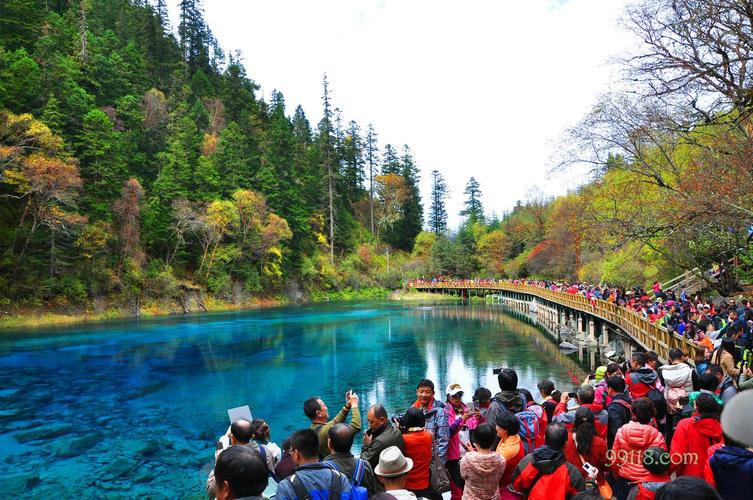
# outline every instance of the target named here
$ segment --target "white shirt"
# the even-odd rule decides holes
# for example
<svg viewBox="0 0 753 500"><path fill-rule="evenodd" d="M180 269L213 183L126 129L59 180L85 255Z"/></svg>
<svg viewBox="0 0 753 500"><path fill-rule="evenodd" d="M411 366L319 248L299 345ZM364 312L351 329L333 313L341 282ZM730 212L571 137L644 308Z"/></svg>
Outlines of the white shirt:
<svg viewBox="0 0 753 500"><path fill-rule="evenodd" d="M398 500L417 500L416 495L412 492L405 489L399 489L395 490L390 490L385 492L393 496Z"/></svg>

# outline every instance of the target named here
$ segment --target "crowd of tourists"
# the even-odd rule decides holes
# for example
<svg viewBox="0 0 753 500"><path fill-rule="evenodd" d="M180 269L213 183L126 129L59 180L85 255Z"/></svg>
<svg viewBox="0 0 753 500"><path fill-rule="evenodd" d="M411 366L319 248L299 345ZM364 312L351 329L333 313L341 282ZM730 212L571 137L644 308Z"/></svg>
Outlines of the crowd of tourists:
<svg viewBox="0 0 753 500"><path fill-rule="evenodd" d="M738 347L747 365L751 360L751 350L753 346L753 304L743 297L715 302L699 295L688 297L683 289L678 295L672 290L663 291L660 282L654 282L650 291L638 286L631 288L601 284L576 283L541 280L507 280L477 279L459 280L443 277L420 279L409 282L409 287L443 284L447 285L476 287L489 286L502 283L522 284L541 287L549 290L584 296L592 300L602 300L628 308L644 318L684 337L697 347L693 354L696 365L709 365L712 353L721 346L725 338L732 338ZM719 359L715 364L721 364Z"/></svg>
<svg viewBox="0 0 753 500"><path fill-rule="evenodd" d="M471 393L455 382L439 394L431 380L418 381L414 403L402 414L390 416L384 406L375 403L367 409L365 430L360 438L362 424L359 395L349 392L334 418L322 398L314 396L303 402L302 427L283 441L281 449L270 441L269 425L263 420L236 420L228 431L229 445L217 451L215 466L207 482L208 495L219 499L260 498L271 479L275 482L278 500L440 500L444 494L453 500L566 499L670 499L753 500L753 391L738 379L736 345L727 351L723 344L712 356L713 365L692 366L683 351L671 349L668 364L661 365L654 353L635 353L628 362L598 367L577 388L557 389L551 380L542 380L530 390L518 386L518 375L511 367L497 370L498 393L479 386ZM352 454L355 438L362 440L360 456Z"/></svg>

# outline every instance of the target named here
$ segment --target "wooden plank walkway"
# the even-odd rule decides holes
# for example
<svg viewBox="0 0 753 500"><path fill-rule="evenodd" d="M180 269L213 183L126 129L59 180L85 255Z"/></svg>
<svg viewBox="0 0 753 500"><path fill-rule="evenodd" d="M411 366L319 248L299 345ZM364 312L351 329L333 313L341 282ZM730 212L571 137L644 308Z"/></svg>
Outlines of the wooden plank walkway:
<svg viewBox="0 0 753 500"><path fill-rule="evenodd" d="M672 348L678 348L685 351L692 360L697 346L687 339L651 322L629 309L600 299L590 299L584 296L555 291L532 285L500 282L481 284L465 284L449 282L439 282L437 283L411 283L407 285L411 288L425 291L440 290L460 290L503 291L526 294L590 315L612 324L622 330L633 340L648 350L653 350L664 360L668 360L668 351Z"/></svg>

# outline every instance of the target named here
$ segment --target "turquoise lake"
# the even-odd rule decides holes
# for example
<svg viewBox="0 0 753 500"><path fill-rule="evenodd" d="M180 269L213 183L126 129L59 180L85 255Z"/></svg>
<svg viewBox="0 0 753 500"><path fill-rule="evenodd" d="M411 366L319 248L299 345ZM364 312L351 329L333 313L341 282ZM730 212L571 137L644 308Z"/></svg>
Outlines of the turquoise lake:
<svg viewBox="0 0 753 500"><path fill-rule="evenodd" d="M46 331L0 333L0 490L3 496L77 498L205 498L203 485L213 461L215 439L228 428L227 408L249 404L255 417L265 418L278 445L292 431L307 426L301 403L312 394L322 396L334 416L344 401L344 394L349 388L360 394L365 425L365 408L376 402L383 403L392 416L414 402L417 381L429 377L441 393L448 383L462 383L469 401L475 387L485 386L495 393L499 390L492 368L509 365L517 370L521 385L538 397L536 382L549 377L562 391L571 390L586 374L576 355L564 356L545 332L496 305L372 302L364 303L332 303L228 313L89 325Z"/></svg>

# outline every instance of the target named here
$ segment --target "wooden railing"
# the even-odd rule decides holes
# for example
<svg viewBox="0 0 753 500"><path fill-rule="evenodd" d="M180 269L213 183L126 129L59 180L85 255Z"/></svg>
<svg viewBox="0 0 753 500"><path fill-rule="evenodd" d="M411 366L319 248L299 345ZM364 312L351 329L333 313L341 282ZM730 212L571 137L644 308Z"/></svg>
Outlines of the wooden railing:
<svg viewBox="0 0 753 500"><path fill-rule="evenodd" d="M646 349L654 351L664 360L668 359L668 350L674 348L678 348L686 352L692 359L696 345L681 336L651 322L627 308L599 299L590 299L584 296L551 290L533 285L500 282L484 284L463 284L448 282L439 282L435 283L412 283L407 286L420 290L445 289L460 290L464 289L495 290L524 293L597 317L618 327Z"/></svg>

